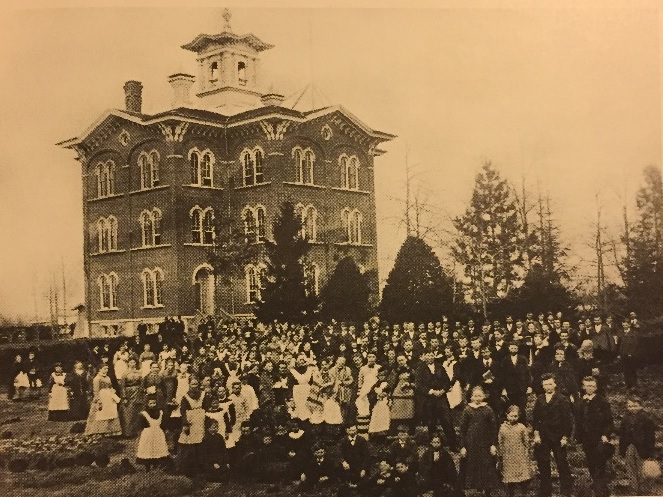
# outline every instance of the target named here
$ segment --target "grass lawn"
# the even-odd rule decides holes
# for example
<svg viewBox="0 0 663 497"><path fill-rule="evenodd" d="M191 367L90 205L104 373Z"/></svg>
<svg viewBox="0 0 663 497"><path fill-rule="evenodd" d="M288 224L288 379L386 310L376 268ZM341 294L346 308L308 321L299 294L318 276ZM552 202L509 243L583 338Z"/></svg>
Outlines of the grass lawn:
<svg viewBox="0 0 663 497"><path fill-rule="evenodd" d="M11 473L5 466L0 469L0 486L6 495L14 497L107 497L176 497L188 495L195 497L256 497L261 496L286 497L296 497L304 494L293 484L274 486L256 484L206 483L181 476L168 475L158 471L147 473L139 465L133 474L120 469L120 460L125 457L134 462L137 440L122 441L122 450L112 455L110 463L107 467L76 467L59 468L49 471L30 470L19 473ZM16 403L7 401L4 393L0 402L0 435L10 431L12 437L20 440L68 434L72 423L47 422L46 399ZM641 374L641 389L646 409L652 414L658 427L663 426L663 365L648 366ZM572 447L569 456L575 480L575 493L580 496L591 495L590 482L582 453L578 447ZM625 402L625 392L619 375L614 375L616 382L608 388L616 424L620 422ZM614 456L612 463L612 495L630 495L629 489L624 486L624 472L620 458ZM660 462L663 445L663 432L659 429L657 433L657 454ZM663 495L663 482L659 480L653 484L652 495ZM325 497L336 493L330 490L315 494ZM538 484L536 478L531 489L533 495ZM500 491L494 495L504 495Z"/></svg>

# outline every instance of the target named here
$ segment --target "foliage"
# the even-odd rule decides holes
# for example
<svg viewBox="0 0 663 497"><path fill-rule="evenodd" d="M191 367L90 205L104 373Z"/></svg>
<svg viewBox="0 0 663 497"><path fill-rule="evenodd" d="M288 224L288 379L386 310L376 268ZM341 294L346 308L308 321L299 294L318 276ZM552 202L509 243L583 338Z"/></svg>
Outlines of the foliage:
<svg viewBox="0 0 663 497"><path fill-rule="evenodd" d="M216 276L226 280L230 279L232 275L237 274L243 271L244 266L256 257L259 251L259 246L248 242L245 236L243 228L237 224L236 220L225 213L225 211L220 211L215 218L215 233L213 246L208 249L208 259L209 263L213 268Z"/></svg>
<svg viewBox="0 0 663 497"><path fill-rule="evenodd" d="M321 293L321 316L325 319L332 319L359 322L365 322L371 315L371 308L369 300L370 292L368 276L361 273L354 260L350 255L339 261Z"/></svg>
<svg viewBox="0 0 663 497"><path fill-rule="evenodd" d="M453 288L451 278L444 273L439 259L428 244L421 239L413 236L408 236L398 252L394 265L388 277L384 288L380 305L380 315L389 322L403 321L403 320L419 322L440 320L444 314L453 314Z"/></svg>
<svg viewBox="0 0 663 497"><path fill-rule="evenodd" d="M648 317L660 314L663 307L663 186L660 169L654 166L647 166L644 171L644 184L638 191L636 197L636 204L638 217L631 229L628 244L629 249L626 262L625 281L625 289L630 308L643 317Z"/></svg>
<svg viewBox="0 0 663 497"><path fill-rule="evenodd" d="M273 221L273 241L265 240L265 248L267 269L264 273L264 287L261 293L261 299L255 307L255 312L258 319L264 322L276 320L287 322L303 322L311 319L317 306L317 297L306 289L305 267L303 259L309 250L309 243L302 238L302 221L291 202L284 202L280 207L279 216Z"/></svg>
<svg viewBox="0 0 663 497"><path fill-rule="evenodd" d="M550 310L561 311L565 317L571 318L575 315L578 302L573 293L562 284L559 276L550 275L547 269L539 264L535 264L529 270L522 285L511 292L509 296L504 299L494 302L491 307L491 315L503 315L522 316L529 312L539 313Z"/></svg>
<svg viewBox="0 0 663 497"><path fill-rule="evenodd" d="M477 176L470 204L465 213L453 221L458 234L455 243L452 247L454 257L463 268L468 284L468 296L471 302L481 305L486 316L488 303L507 296L521 282L524 273L523 258L524 233L518 211L518 207L506 180L501 178L498 172L490 162L486 162Z"/></svg>

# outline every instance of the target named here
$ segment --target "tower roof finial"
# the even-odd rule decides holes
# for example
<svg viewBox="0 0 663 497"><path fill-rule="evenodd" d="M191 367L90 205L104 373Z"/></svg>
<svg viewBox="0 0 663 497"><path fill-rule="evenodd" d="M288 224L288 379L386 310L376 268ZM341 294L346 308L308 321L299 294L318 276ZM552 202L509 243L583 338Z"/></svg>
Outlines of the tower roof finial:
<svg viewBox="0 0 663 497"><path fill-rule="evenodd" d="M225 32L232 32L231 24L232 14L231 10L228 8L224 8L223 11L222 16L224 20L224 28L223 28Z"/></svg>

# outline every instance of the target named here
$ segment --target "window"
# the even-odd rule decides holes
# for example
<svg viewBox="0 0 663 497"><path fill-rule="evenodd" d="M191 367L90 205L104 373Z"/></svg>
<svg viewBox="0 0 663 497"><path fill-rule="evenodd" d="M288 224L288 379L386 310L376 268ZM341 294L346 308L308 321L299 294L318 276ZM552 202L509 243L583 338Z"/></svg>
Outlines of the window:
<svg viewBox="0 0 663 497"><path fill-rule="evenodd" d="M218 79L219 71L218 66L218 62L212 62L210 66L210 81L215 81Z"/></svg>
<svg viewBox="0 0 663 497"><path fill-rule="evenodd" d="M242 222L244 227L245 239L246 243L258 243L263 242L266 238L266 211L264 206L259 205L254 208L250 206L245 207L242 212Z"/></svg>
<svg viewBox="0 0 663 497"><path fill-rule="evenodd" d="M309 241L317 241L317 222L318 214L317 210L312 204L305 207L300 204L297 207L297 211L300 216L302 224L301 233L302 238Z"/></svg>
<svg viewBox="0 0 663 497"><path fill-rule="evenodd" d="M255 209L256 217L256 228L257 226L256 235L256 242L263 242L265 239L265 207L260 206Z"/></svg>
<svg viewBox="0 0 663 497"><path fill-rule="evenodd" d="M98 282L100 294L100 310L117 310L117 296L118 276L115 272L108 274L103 274L98 278Z"/></svg>
<svg viewBox="0 0 663 497"><path fill-rule="evenodd" d="M207 264L203 264L194 271L194 284L196 292L197 308L199 310L205 314L213 314L215 306L214 301L214 290L215 286L214 277L211 266Z"/></svg>
<svg viewBox="0 0 663 497"><path fill-rule="evenodd" d="M95 173L97 181L97 198L101 198L114 195L115 191L115 166L114 161L110 160L103 163L99 163L95 168Z"/></svg>
<svg viewBox="0 0 663 497"><path fill-rule="evenodd" d="M107 218L101 218L96 222L97 240L97 253L103 253L117 250L117 220L114 216L110 216Z"/></svg>
<svg viewBox="0 0 663 497"><path fill-rule="evenodd" d="M362 214L357 210L351 210L348 208L344 208L341 214L343 227L346 237L346 242L350 244L361 244L361 232Z"/></svg>
<svg viewBox="0 0 663 497"><path fill-rule="evenodd" d="M241 153L240 158L242 168L243 186L247 186L264 183L264 152L259 146L251 150L246 149Z"/></svg>
<svg viewBox="0 0 663 497"><path fill-rule="evenodd" d="M159 153L155 150L153 150L148 153L143 152L139 155L138 162L140 170L141 184L141 189L150 189L159 185L159 174L160 158Z"/></svg>
<svg viewBox="0 0 663 497"><path fill-rule="evenodd" d="M263 265L258 265L248 264L245 269L246 280L247 302L249 304L253 304L261 300L261 294L264 289L264 283L265 277L264 273L265 269Z"/></svg>
<svg viewBox="0 0 663 497"><path fill-rule="evenodd" d="M141 213L139 221L141 225L142 247L148 247L161 245L162 241L161 232L161 225L162 213L157 207L149 211L146 210Z"/></svg>
<svg viewBox="0 0 663 497"><path fill-rule="evenodd" d="M190 210L191 226L191 243L203 245L212 245L215 239L214 212L211 207L203 209L197 205Z"/></svg>
<svg viewBox="0 0 663 497"><path fill-rule="evenodd" d="M306 295L308 296L313 295L319 295L319 268L316 263L306 264L304 271L304 279Z"/></svg>
<svg viewBox="0 0 663 497"><path fill-rule="evenodd" d="M314 174L313 172L314 168L315 156L310 148L303 150L299 147L294 147L292 155L294 159L296 174L296 182L303 184L314 184Z"/></svg>
<svg viewBox="0 0 663 497"><path fill-rule="evenodd" d="M190 177L191 185L213 187L213 172L215 160L213 153L210 150L206 149L202 151L196 148L190 150L189 154L190 170Z"/></svg>
<svg viewBox="0 0 663 497"><path fill-rule="evenodd" d="M152 307L163 307L163 287L164 275L162 270L157 267L152 270L147 268L142 271L141 278L143 285L143 294L144 300L143 307L149 308Z"/></svg>
<svg viewBox="0 0 663 497"><path fill-rule="evenodd" d="M238 63L238 81L239 85L244 86L246 86L247 82L246 70L246 66L245 62L241 61L239 62Z"/></svg>
<svg viewBox="0 0 663 497"><path fill-rule="evenodd" d="M341 171L341 184L342 188L357 190L359 189L359 159L355 156L348 156L344 154L339 158L339 164Z"/></svg>
<svg viewBox="0 0 663 497"><path fill-rule="evenodd" d="M246 207L242 214L242 218L244 227L245 239L246 243L254 243L256 236L256 222L254 212L250 207Z"/></svg>

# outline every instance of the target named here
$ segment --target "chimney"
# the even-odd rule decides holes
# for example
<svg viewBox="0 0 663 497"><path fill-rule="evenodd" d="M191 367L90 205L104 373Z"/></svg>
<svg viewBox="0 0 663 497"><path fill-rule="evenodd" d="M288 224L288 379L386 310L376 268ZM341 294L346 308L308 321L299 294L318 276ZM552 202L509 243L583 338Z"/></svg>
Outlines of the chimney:
<svg viewBox="0 0 663 497"><path fill-rule="evenodd" d="M261 96L261 101L264 106L279 106L283 102L285 97L283 95L275 93L269 93Z"/></svg>
<svg viewBox="0 0 663 497"><path fill-rule="evenodd" d="M132 81L127 81L124 86L125 96L125 105L126 111L130 112L141 113L142 103L142 83L138 81Z"/></svg>
<svg viewBox="0 0 663 497"><path fill-rule="evenodd" d="M168 81L171 85L173 89L173 97L172 104L173 108L183 107L191 104L190 95L189 91L195 80L193 75L182 73L177 73L168 77Z"/></svg>

